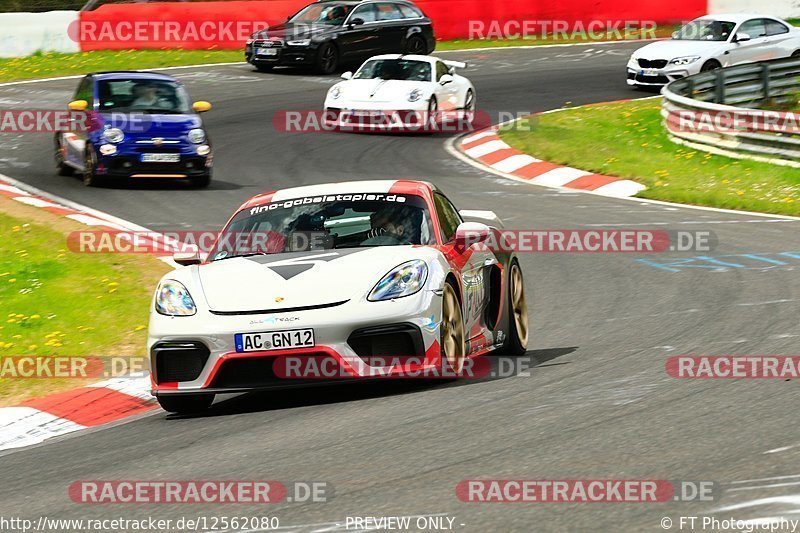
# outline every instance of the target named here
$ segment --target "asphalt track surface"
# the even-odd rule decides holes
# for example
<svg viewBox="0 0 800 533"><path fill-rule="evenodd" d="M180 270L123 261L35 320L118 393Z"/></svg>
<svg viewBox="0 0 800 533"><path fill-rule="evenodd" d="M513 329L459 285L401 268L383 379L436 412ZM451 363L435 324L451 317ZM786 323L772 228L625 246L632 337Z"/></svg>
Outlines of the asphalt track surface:
<svg viewBox="0 0 800 533"><path fill-rule="evenodd" d="M207 191L178 185L132 185L118 188L84 188L77 178L56 177L51 165L51 139L46 135L0 139L0 171L50 192L154 229L217 229L245 198L264 190L332 181L401 177L425 178L441 186L461 209L491 209L503 216L509 228L594 228L713 230L720 245L712 254L678 253L656 256L628 254L522 254L532 331L529 354L538 364L528 376L456 383L398 383L244 395L216 404L206 417L173 418L161 412L109 428L53 440L0 457L0 515L61 518L178 518L182 516L279 516L281 525L291 530L343 530L345 516L443 515L455 518L454 527L464 531L661 531L661 517L714 516L721 518L797 517L800 500L800 445L795 413L797 394L791 381L670 379L663 367L669 355L797 355L799 342L797 260L780 252L800 252L799 222L605 198L508 182L451 157L444 148L445 136L368 136L355 134L285 134L274 130L271 117L279 110L317 109L334 80L301 73L254 73L247 65L206 67L171 72L186 81L194 99L208 99L216 105L206 118L216 151L215 181ZM499 112L539 111L574 104L647 96L628 90L622 75L627 55L636 44L448 53L449 58L468 59L480 110ZM329 502L267 506L78 505L69 500L66 487L76 479L272 479L281 481L326 481L336 490ZM672 502L663 504L462 504L454 495L460 479L663 479L717 483L713 502ZM56 108L68 101L76 82L72 80L0 88L0 103L17 106ZM722 263L696 260L667 270L639 260L663 264L673 259L707 254ZM720 258L730 254L763 254L756 257Z"/></svg>

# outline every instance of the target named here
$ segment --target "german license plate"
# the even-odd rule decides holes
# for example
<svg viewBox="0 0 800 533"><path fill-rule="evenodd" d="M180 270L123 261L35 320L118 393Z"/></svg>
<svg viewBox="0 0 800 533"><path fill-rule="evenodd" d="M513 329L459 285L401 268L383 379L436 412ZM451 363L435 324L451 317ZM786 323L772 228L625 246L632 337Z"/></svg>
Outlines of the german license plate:
<svg viewBox="0 0 800 533"><path fill-rule="evenodd" d="M278 54L278 49L276 48L260 48L255 52L260 56L277 56Z"/></svg>
<svg viewBox="0 0 800 533"><path fill-rule="evenodd" d="M648 76L648 77L660 75L658 70L656 69L643 69L640 74L643 76Z"/></svg>
<svg viewBox="0 0 800 533"><path fill-rule="evenodd" d="M147 163L175 163L180 161L180 154L172 153L145 153L141 155L141 161Z"/></svg>
<svg viewBox="0 0 800 533"><path fill-rule="evenodd" d="M312 347L315 346L314 333L313 329L299 329L295 330L291 330L251 333L241 333L235 334L235 341L236 351L240 353Z"/></svg>

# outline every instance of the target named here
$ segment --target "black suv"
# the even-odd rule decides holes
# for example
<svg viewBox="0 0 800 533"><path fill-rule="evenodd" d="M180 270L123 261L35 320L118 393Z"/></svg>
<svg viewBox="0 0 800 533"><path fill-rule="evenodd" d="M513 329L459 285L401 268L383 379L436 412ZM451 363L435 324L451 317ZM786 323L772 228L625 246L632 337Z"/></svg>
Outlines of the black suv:
<svg viewBox="0 0 800 533"><path fill-rule="evenodd" d="M268 71L279 65L313 66L320 73L329 74L335 72L341 64L360 62L372 56L386 53L429 54L435 49L435 39L431 20L413 3L405 0L322 0L308 6L287 19L287 23L255 33L247 42L245 49L245 59L261 71Z"/></svg>

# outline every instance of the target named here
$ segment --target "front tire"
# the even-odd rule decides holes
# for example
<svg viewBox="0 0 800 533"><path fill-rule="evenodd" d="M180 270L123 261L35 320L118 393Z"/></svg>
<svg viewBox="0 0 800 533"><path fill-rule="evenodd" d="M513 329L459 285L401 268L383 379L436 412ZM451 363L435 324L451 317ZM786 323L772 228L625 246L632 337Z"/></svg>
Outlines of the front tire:
<svg viewBox="0 0 800 533"><path fill-rule="evenodd" d="M322 44L318 50L316 60L316 67L318 72L322 74L331 74L335 72L339 65L339 53L335 45L329 42Z"/></svg>
<svg viewBox="0 0 800 533"><path fill-rule="evenodd" d="M711 60L707 61L701 68L701 72L708 72L722 68L722 65L716 60Z"/></svg>
<svg viewBox="0 0 800 533"><path fill-rule="evenodd" d="M197 188L206 188L210 185L212 178L211 172L207 173L195 178L192 178L192 185Z"/></svg>
<svg viewBox="0 0 800 533"><path fill-rule="evenodd" d="M84 155L83 183L85 186L92 187L98 186L101 184L101 180L96 174L96 156L91 145L87 143Z"/></svg>
<svg viewBox="0 0 800 533"><path fill-rule="evenodd" d="M72 176L74 173L74 168L65 163L64 152L65 149L62 145L60 139L60 134L56 134L55 141L55 155L54 153L57 175L62 176Z"/></svg>
<svg viewBox="0 0 800 533"><path fill-rule="evenodd" d="M501 352L506 354L519 356L525 354L527 350L528 338L528 314L524 288L524 281L521 269L517 261L515 259L509 270L508 294L509 336Z"/></svg>
<svg viewBox="0 0 800 533"><path fill-rule="evenodd" d="M195 394L191 395L158 396L157 399L162 408L168 412L178 414L186 414L199 413L208 409L214 400L215 395L211 394Z"/></svg>
<svg viewBox="0 0 800 533"><path fill-rule="evenodd" d="M440 333L441 341L442 364L447 364L449 371L459 374L463 369L466 354L465 347L465 334L460 302L455 289L450 282L446 282L443 290L442 313L441 329Z"/></svg>

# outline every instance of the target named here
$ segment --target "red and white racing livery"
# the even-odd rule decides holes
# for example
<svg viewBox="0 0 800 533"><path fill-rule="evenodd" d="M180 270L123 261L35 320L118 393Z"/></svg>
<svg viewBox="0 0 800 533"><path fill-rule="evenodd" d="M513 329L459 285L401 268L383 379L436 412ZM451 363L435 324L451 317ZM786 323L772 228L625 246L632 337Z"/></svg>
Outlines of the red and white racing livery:
<svg viewBox="0 0 800 533"><path fill-rule="evenodd" d="M392 376L415 370L446 367L458 373L467 359L493 351L522 354L527 347L528 323L522 272L514 253L493 251L480 244L503 225L495 214L488 211L458 211L444 194L430 183L401 180L349 182L291 188L255 196L242 205L229 220L208 256L176 254L175 261L186 266L164 276L154 294L147 343L151 355L153 392L166 410L174 412L196 411L210 406L215 394L305 384L308 380L289 379L275 368L280 358L319 356L333 359L346 380ZM393 356L406 357L407 366L374 363Z"/></svg>

